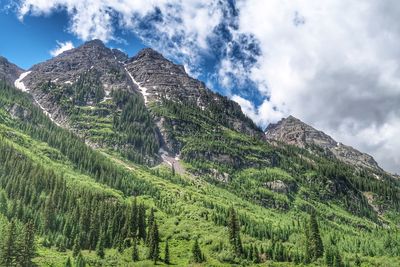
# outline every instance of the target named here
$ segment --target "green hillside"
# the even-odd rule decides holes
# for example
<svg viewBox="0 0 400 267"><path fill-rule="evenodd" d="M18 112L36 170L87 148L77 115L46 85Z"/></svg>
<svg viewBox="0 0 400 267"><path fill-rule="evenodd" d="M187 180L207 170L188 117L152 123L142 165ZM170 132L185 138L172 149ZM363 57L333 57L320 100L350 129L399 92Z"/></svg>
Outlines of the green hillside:
<svg viewBox="0 0 400 267"><path fill-rule="evenodd" d="M3 266L143 266L164 265L167 241L169 263L175 266L327 266L400 266L399 203L399 183L382 172L383 180L377 180L371 172L346 165L311 149L307 150L281 144L272 145L256 137L251 137L237 131L226 122L222 109L200 110L187 103L176 103L166 100L160 103L150 103L149 114L141 110L143 104L133 96L118 96L123 102L118 121L109 121L105 115L103 126L118 128L119 137L100 134L108 143L129 139L136 152L141 141L149 145L144 153L153 153L159 146L147 138L152 131L151 116L163 116L171 141L181 150L180 171L166 164L146 166L138 163L137 157L122 150L104 147L95 150L86 145L80 137L56 125L35 105L31 96L1 82L0 89L0 257ZM78 123L100 124L101 115L91 120L93 110L76 111ZM144 114L140 126L151 131L130 129L129 125L135 114ZM91 125L91 139L97 134Z"/></svg>

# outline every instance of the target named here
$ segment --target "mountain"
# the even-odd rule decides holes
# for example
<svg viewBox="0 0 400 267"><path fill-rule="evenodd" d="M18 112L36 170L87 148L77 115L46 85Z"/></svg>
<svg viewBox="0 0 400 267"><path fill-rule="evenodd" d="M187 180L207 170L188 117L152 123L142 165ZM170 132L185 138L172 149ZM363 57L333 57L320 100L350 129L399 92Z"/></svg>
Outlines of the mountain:
<svg viewBox="0 0 400 267"><path fill-rule="evenodd" d="M21 76L24 90L28 90L38 104L47 114L51 114L51 118L55 123L70 129L87 140L92 146L122 149L130 159L142 162L155 163L160 161L159 147L163 146L163 151L167 151L173 155L179 154L182 145L176 139L167 135L165 118L158 116L156 120L152 120L147 108L153 102L173 101L181 104L194 106L206 112L213 113L214 109L219 109L221 118L228 127L255 135L261 135L259 129L242 112L238 104L206 88L204 83L189 77L182 66L176 65L166 59L160 54L150 49L145 49L129 60L127 56L118 50L106 48L100 40L93 40L77 48L67 51L52 59L34 66ZM131 107L123 109L126 104Z"/></svg>
<svg viewBox="0 0 400 267"><path fill-rule="evenodd" d="M349 146L344 145L336 141L331 137L321 131L319 131L296 118L292 116L290 116L281 120L275 124L271 124L266 128L265 133L267 140L274 140L304 148L316 146L328 154L342 161L351 165L368 168L380 171L382 170L372 156L361 152Z"/></svg>
<svg viewBox="0 0 400 267"><path fill-rule="evenodd" d="M14 81L0 81L0 236L0 266L68 266L67 261L80 266L84 260L88 266L153 266L155 261L161 266L166 257L175 266L335 266L398 266L400 255L399 221L400 217L400 182L377 166L368 156L340 144L341 153L335 154L336 141L291 116L268 128L266 134L243 114L238 104L210 90L201 82L189 76L183 68L152 49L145 49L130 58L119 50L109 49L100 41L94 40L17 74Z"/></svg>
<svg viewBox="0 0 400 267"><path fill-rule="evenodd" d="M14 64L10 63L7 59L1 56L0 57L0 79L5 81L11 84L13 84L16 79L17 81L17 79L23 71L23 70Z"/></svg>
<svg viewBox="0 0 400 267"><path fill-rule="evenodd" d="M156 162L159 145L157 130L144 105L142 96L125 69L123 62L128 59L127 55L116 49L109 49L99 40L93 40L77 48L65 52L45 62L37 64L27 71L25 76L21 81L37 103L54 122L63 127L71 130L83 138L93 147L114 149L122 150L127 157L138 162Z"/></svg>

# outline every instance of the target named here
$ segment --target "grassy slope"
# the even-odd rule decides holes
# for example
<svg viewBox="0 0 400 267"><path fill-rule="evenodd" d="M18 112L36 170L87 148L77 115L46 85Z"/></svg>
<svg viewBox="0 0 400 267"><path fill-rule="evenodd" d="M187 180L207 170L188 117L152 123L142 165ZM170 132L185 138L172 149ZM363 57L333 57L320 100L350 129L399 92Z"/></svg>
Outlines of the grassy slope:
<svg viewBox="0 0 400 267"><path fill-rule="evenodd" d="M207 259L206 266L231 266L230 262L224 264L222 260L232 258L228 250L227 229L222 225L216 225L212 218L222 214L217 210L225 210L233 205L238 211L240 217L252 222L252 225L268 229L274 234L287 230L290 234L284 244L291 251L301 250L304 246L303 221L308 217L302 208L311 204L318 211L323 239L326 244L329 238L345 234L345 238L338 241L345 250L345 258L353 260L356 242L367 243L382 255L387 256L373 257L364 256L365 265L388 266L398 266L399 261L398 257L391 257L385 250L384 244L388 236L383 229L378 227L371 221L351 215L338 205L305 200L300 193L288 200L287 196L264 189L274 198L278 198L291 203L289 210L282 210L262 207L246 197L239 197L232 188L226 188L206 182L202 177L191 176L185 177L171 176L169 168L159 167L151 169L128 162L121 162L121 158L110 154L108 157L122 168L135 172L137 179L143 179L160 189L162 196L160 200L155 200L150 196L143 195L139 199L148 205L157 207L156 216L160 222L161 239L171 238L170 244L171 262L178 266L188 266L190 259L190 249L195 237L200 237L200 243ZM92 177L79 171L60 151L40 141L32 138L13 127L13 120L7 112L0 110L0 135L12 146L35 162L66 176L70 190L85 187L89 190L94 190L115 196L121 201L131 201L132 198L108 186L97 183ZM257 186L257 176L277 177L285 181L296 180L288 172L275 168L267 168L261 173L253 167L234 174L239 178L250 184L242 188L253 188ZM62 266L71 251L61 253L52 248L46 248L38 241L38 256L34 261L41 266ZM126 249L122 256L112 249L106 251L106 258L99 261L107 266L134 266L130 261L130 249ZM253 237L250 230L242 228L244 246L251 244L263 244L266 248L272 243L270 238L261 239ZM84 251L84 255L89 263L99 262L94 252ZM227 135L241 140L251 146L250 141L244 136L227 130ZM135 266L151 266L152 262L140 261ZM146 248L141 244L140 249L142 259L146 252ZM276 263L272 266L288 266L288 263ZM224 248L218 251L221 242ZM162 253L164 243L160 246ZM253 146L254 150L261 148ZM300 191L309 189L303 187Z"/></svg>

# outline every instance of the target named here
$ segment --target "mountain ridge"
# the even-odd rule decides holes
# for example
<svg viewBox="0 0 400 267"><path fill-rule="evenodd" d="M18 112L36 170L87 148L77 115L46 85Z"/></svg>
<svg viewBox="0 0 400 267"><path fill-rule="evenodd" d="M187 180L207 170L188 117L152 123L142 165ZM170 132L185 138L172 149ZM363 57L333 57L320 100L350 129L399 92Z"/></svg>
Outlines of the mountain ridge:
<svg viewBox="0 0 400 267"><path fill-rule="evenodd" d="M366 167L378 171L383 171L373 157L365 153L359 151L350 146L344 145L336 141L331 137L323 132L318 130L296 118L294 116L290 116L282 119L274 124L270 124L265 130L265 135L268 140L274 140L304 148L315 145L320 148L342 161L349 164L361 167Z"/></svg>
<svg viewBox="0 0 400 267"><path fill-rule="evenodd" d="M189 99L193 104L204 110L210 102L226 98L214 93L206 87L204 83L188 76L183 66L174 64L158 52L150 48L144 48L130 58L120 50L107 48L101 40L91 40L76 48L64 52L56 57L32 66L20 82L27 84L27 88L36 88L31 93L39 106L59 124L69 128L68 116L58 105L54 105L54 99L48 95L37 89L45 82L72 85L82 72L96 70L103 74L115 68L123 75L117 79L111 79L101 75L100 79L106 90L103 101L109 99L112 90L120 90L135 91L141 94L145 103L149 101L159 101L162 97L175 101L179 101L183 98ZM302 122L293 116L288 116L275 124L271 124L264 130L264 135L268 142L275 140L303 148L307 145L315 145L327 151L335 157L347 163L374 169L378 171L382 170L372 157L353 148L339 143L329 136ZM255 125L232 121L232 128L261 138L262 134ZM164 149L173 154L179 154L179 147L170 144L164 130L160 128L159 132L164 140ZM9 62L8 73L14 69L13 79L17 80L16 74L23 74L22 69ZM234 115L236 116L241 113L241 107L235 102L231 101ZM297 129L294 133L296 126L284 128L289 124L286 122L297 122ZM159 128L162 127L162 118L156 119ZM112 89L106 89L112 83ZM39 78L35 73L40 73ZM301 135L295 138L295 134ZM12 79L7 79L13 83Z"/></svg>
<svg viewBox="0 0 400 267"><path fill-rule="evenodd" d="M70 128L67 114L57 105L53 104L53 98L37 89L45 82L58 84L62 83L72 85L80 74L94 70L101 73L100 80L105 90L103 101L110 98L111 91L118 90L136 91L142 95L145 105L150 101L159 101L163 98L175 101L186 101L204 110L212 101L221 101L224 97L214 93L206 87L204 83L188 76L182 65L177 65L163 57L162 54L150 48L144 48L130 58L120 50L107 48L101 40L91 40L76 48L64 52L56 57L32 66L20 82L25 83L27 88L35 88L31 93L39 106L59 124ZM267 127L264 132L265 138L269 141L275 140L304 148L307 145L316 145L329 152L335 157L347 163L377 170L382 170L372 157L353 148L339 143L324 133L315 129L290 115L289 117ZM236 130L245 132L254 136L261 136L261 132L253 125L233 120L231 124ZM172 145L165 134L165 130L160 128L159 132L166 150L173 155L179 153L177 145ZM122 75L118 79L111 79L104 74L115 68ZM241 107L235 102L231 101L234 115L241 114ZM288 122L297 122L297 126L284 128ZM158 118L155 123L162 128L162 118ZM23 74L22 70L13 64L8 63L18 69L16 73ZM106 88L112 84L112 88ZM295 134L301 135L295 138ZM89 102L89 106L93 103Z"/></svg>
<svg viewBox="0 0 400 267"><path fill-rule="evenodd" d="M211 91L201 82L188 76L183 67L175 64L165 58L159 53L150 48L143 49L134 56L130 58L121 51L107 48L101 40L92 40L76 48L64 52L56 57L35 65L26 72L20 81L25 87L30 89L30 93L41 108L48 114L52 114L52 119L60 125L69 128L74 128L75 122L71 123L70 114L77 102L76 98L80 97L78 106L96 107L113 101L112 92L124 91L129 94L141 95L145 105L149 102L165 99L180 101L183 97L185 103L190 102L202 109L210 106L210 102L215 102L214 106L220 105L226 109L227 124L231 127L256 135L262 135L254 124L242 112L240 107L237 103ZM82 76L88 76L86 84L92 83L90 92L83 92L84 96L76 95L76 91ZM179 154L179 146L175 140L175 145L168 145L171 143L167 136L161 134L165 150L173 154ZM90 135L82 134L88 138L88 142L95 144L94 139L90 140ZM158 118L158 128L162 127L162 118ZM164 133L164 129L160 129L156 132ZM79 134L79 128L73 130ZM155 139L160 139L154 132Z"/></svg>

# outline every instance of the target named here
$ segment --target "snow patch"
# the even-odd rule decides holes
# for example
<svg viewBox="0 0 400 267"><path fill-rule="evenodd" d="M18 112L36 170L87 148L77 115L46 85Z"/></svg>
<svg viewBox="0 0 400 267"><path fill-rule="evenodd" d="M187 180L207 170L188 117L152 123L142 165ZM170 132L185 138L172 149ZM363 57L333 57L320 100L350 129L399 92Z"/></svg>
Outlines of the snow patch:
<svg viewBox="0 0 400 267"><path fill-rule="evenodd" d="M126 71L131 79L133 83L137 85L139 89L143 96L145 104L149 103L148 102L148 97L146 97L150 94L148 93L147 92L147 88L145 87L140 86L140 83L137 82L130 73L127 69L128 68L124 67Z"/></svg>
<svg viewBox="0 0 400 267"><path fill-rule="evenodd" d="M26 87L22 81L25 77L31 73L31 71L29 71L21 74L19 78L14 82L15 87L25 92L28 92L29 90L30 89ZM51 114L37 101L35 97L33 97L34 101L36 102L39 107L48 118L57 125L60 126L60 124L55 121L52 117L52 114Z"/></svg>
<svg viewBox="0 0 400 267"><path fill-rule="evenodd" d="M69 81L66 81L63 83L67 84L71 84L72 86L73 82Z"/></svg>
<svg viewBox="0 0 400 267"><path fill-rule="evenodd" d="M14 83L14 86L22 91L26 92L30 90L29 89L25 87L24 83L22 81L25 77L31 73L31 71L27 71L27 72L22 73L19 77Z"/></svg>
<svg viewBox="0 0 400 267"><path fill-rule="evenodd" d="M205 105L204 107L201 103L201 100L199 96L196 101L197 105L200 109L204 111L205 109Z"/></svg>

